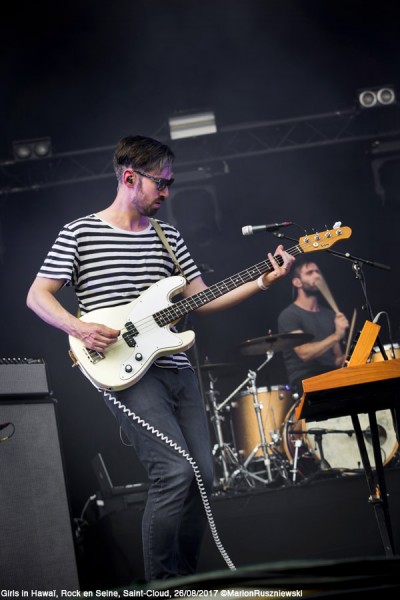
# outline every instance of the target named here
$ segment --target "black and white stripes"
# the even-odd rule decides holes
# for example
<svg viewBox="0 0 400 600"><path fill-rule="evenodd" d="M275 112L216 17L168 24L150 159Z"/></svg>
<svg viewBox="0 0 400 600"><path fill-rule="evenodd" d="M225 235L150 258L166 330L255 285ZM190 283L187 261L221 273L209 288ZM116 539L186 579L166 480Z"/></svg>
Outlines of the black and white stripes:
<svg viewBox="0 0 400 600"><path fill-rule="evenodd" d="M116 228L107 223L94 214L76 220L64 226L48 254L38 274L38 276L65 280L66 285L73 285L77 294L81 315L99 308L110 307L125 304L137 298L152 284L163 278L178 274L176 268L152 226L141 232L131 232ZM179 232L172 226L160 221L163 230L189 282L200 274ZM160 358L157 362L160 366L187 366L188 362L184 354Z"/></svg>

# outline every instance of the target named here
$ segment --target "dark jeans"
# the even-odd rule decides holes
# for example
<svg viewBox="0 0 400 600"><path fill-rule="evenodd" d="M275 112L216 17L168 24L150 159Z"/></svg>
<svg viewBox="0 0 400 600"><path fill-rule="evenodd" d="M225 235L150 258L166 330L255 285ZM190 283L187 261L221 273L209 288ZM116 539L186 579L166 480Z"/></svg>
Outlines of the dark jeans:
<svg viewBox="0 0 400 600"><path fill-rule="evenodd" d="M151 484L142 523L142 532L145 574L148 581L192 574L196 571L201 542L207 523L202 502L192 467L187 460L155 435L144 428L110 401L106 401L125 434L134 446L139 458L146 469ZM211 493L213 482L213 466L208 427L203 400L200 395L197 378L191 369L169 369L152 366L142 379L133 386L114 395L122 404L189 453L199 468L207 494Z"/></svg>

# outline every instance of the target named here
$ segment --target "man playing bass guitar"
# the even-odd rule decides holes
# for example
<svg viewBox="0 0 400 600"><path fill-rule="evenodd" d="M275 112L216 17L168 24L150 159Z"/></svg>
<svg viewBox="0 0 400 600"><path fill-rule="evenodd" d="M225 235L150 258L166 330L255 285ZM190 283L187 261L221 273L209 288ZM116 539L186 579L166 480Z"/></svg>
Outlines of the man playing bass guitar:
<svg viewBox="0 0 400 600"><path fill-rule="evenodd" d="M201 500L191 465L176 448L182 449L192 457L200 471L206 495L211 493L213 478L213 466L208 437L208 426L196 376L185 353L179 351L179 340L171 353L161 352L149 353L148 365L140 371L143 355L139 341L146 333L147 324L155 327L155 318L143 318L137 327L130 320L117 326L90 317L100 310L110 311L137 300L140 313L149 289L172 276L187 282L180 287L183 300L197 299L193 309L204 314L231 307L267 288L288 273L294 259L279 245L274 255L269 254L269 268L243 283L234 281L230 290L215 297L207 297L207 287L179 232L167 223L159 221L164 234L180 266L180 272L150 221L167 198L173 179L172 167L174 156L169 147L153 139L140 136L128 136L118 142L114 156L114 167L118 183L116 197L107 208L73 221L62 228L28 293L27 304L44 321L62 330L79 342L88 355L89 368L98 361L98 372L106 371L107 356L120 350L124 356L116 378L122 382L121 386L98 385L114 392L113 396L105 394L107 403L144 465L151 483L142 526L145 572L147 580L164 579L194 573L206 522ZM64 285L72 285L76 293L82 318L78 318L66 310L55 297ZM135 385L129 385L130 371L138 364L140 377L135 377ZM133 412L151 426L152 431L130 417ZM173 442L173 448L159 439L156 432L161 432ZM164 335L170 335L159 322L159 310L156 324ZM152 301L156 301L160 294L152 293Z"/></svg>

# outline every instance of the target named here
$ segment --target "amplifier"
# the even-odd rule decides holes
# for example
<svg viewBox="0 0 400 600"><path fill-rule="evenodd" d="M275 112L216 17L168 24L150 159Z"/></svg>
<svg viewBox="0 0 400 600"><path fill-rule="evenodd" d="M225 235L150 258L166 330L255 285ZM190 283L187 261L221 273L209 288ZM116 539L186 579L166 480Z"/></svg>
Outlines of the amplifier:
<svg viewBox="0 0 400 600"><path fill-rule="evenodd" d="M40 358L0 358L0 397L22 396L27 397L41 397L51 395L51 391L47 373L47 367L45 361Z"/></svg>

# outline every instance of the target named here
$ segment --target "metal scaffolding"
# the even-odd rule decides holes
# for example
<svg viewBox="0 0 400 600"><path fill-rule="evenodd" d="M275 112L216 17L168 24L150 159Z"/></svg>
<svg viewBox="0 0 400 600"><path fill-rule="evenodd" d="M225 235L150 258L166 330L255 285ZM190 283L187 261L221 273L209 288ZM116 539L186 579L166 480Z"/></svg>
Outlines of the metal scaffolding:
<svg viewBox="0 0 400 600"><path fill-rule="evenodd" d="M175 166L177 183L185 183L189 180L207 178L220 174L229 172L228 161L288 151L328 146L336 144L360 141L370 141L374 143L387 139L396 139L400 134L400 107L396 104L382 108L366 109L353 108L345 110L295 118L247 123L220 127L216 134L194 138L170 141L166 124L153 136L171 145L178 156ZM114 145L105 146L59 153L41 159L31 160L0 160L0 195L45 189L51 187L106 178L113 176L112 157Z"/></svg>

